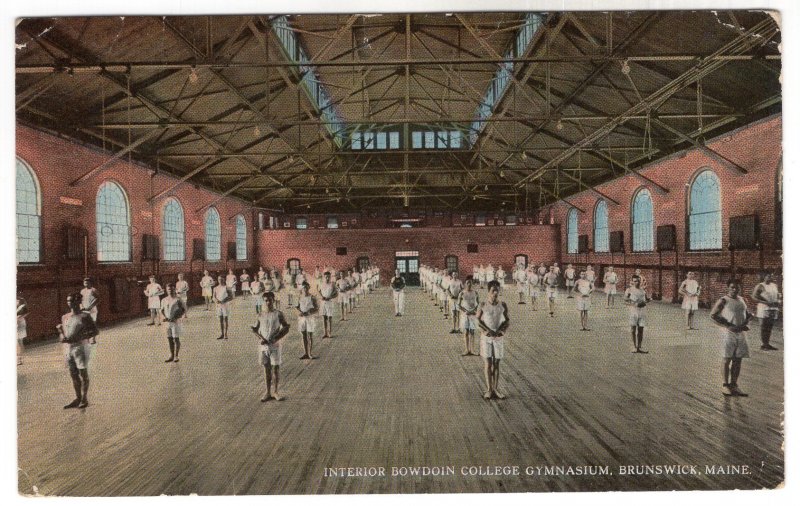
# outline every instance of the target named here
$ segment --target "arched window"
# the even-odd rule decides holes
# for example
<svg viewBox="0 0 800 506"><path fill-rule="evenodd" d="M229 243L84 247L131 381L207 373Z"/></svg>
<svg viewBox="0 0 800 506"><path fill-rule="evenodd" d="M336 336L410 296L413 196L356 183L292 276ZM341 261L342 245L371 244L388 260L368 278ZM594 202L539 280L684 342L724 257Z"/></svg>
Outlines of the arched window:
<svg viewBox="0 0 800 506"><path fill-rule="evenodd" d="M247 228L246 221L243 215L236 215L236 260L247 260Z"/></svg>
<svg viewBox="0 0 800 506"><path fill-rule="evenodd" d="M576 208L572 208L568 211L567 218L567 253L573 254L578 252L578 212Z"/></svg>
<svg viewBox="0 0 800 506"><path fill-rule="evenodd" d="M643 188L637 192L633 200L631 221L632 225L632 249L634 252L653 251L653 206L651 194L648 190Z"/></svg>
<svg viewBox="0 0 800 506"><path fill-rule="evenodd" d="M17 224L17 263L35 263L40 261L41 245L41 201L38 182L31 168L17 157L16 164L16 202Z"/></svg>
<svg viewBox="0 0 800 506"><path fill-rule="evenodd" d="M162 229L164 249L164 261L185 261L185 231L184 212L180 203L174 198L170 198L164 207L162 221Z"/></svg>
<svg viewBox="0 0 800 506"><path fill-rule="evenodd" d="M206 212L205 223L206 261L217 261L221 260L221 238L220 217L218 211L212 207Z"/></svg>
<svg viewBox="0 0 800 506"><path fill-rule="evenodd" d="M130 213L127 196L122 188L114 182L106 181L99 187L96 203L97 251L97 258L99 262L126 262L131 260Z"/></svg>
<svg viewBox="0 0 800 506"><path fill-rule="evenodd" d="M595 207L594 224L594 252L608 252L609 250L608 212L606 201L600 200Z"/></svg>
<svg viewBox="0 0 800 506"><path fill-rule="evenodd" d="M720 188L719 179L713 171L704 169L694 180L690 188L688 209L689 213L689 250L699 250L722 249L722 225Z"/></svg>

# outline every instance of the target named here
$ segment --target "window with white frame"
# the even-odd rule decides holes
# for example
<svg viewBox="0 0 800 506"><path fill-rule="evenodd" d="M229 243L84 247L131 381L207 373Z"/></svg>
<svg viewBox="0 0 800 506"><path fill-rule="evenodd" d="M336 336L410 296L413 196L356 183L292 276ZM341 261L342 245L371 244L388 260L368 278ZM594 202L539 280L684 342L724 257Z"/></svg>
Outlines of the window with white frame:
<svg viewBox="0 0 800 506"><path fill-rule="evenodd" d="M642 188L636 194L633 200L632 207L632 251L639 252L653 251L654 247L654 240L653 227L654 223L652 198L650 192L646 189Z"/></svg>
<svg viewBox="0 0 800 506"><path fill-rule="evenodd" d="M243 215L236 215L236 260L247 260L247 226L246 221Z"/></svg>
<svg viewBox="0 0 800 506"><path fill-rule="evenodd" d="M127 197L123 189L117 184L107 180L99 188L96 201L97 258L98 262L127 262L131 260L130 213Z"/></svg>
<svg viewBox="0 0 800 506"><path fill-rule="evenodd" d="M205 221L206 261L217 261L221 260L221 232L220 217L218 211L212 207L206 212Z"/></svg>
<svg viewBox="0 0 800 506"><path fill-rule="evenodd" d="M184 212L180 203L174 198L170 198L164 207L162 221L162 230L164 249L164 261L185 261L185 229Z"/></svg>
<svg viewBox="0 0 800 506"><path fill-rule="evenodd" d="M40 261L41 249L41 200L38 184L35 175L30 167L18 158L16 164L16 197L17 231L17 263L35 263Z"/></svg>
<svg viewBox="0 0 800 506"><path fill-rule="evenodd" d="M722 248L722 225L720 183L718 178L712 170L705 170L696 177L691 186L689 197L689 250L706 250Z"/></svg>
<svg viewBox="0 0 800 506"><path fill-rule="evenodd" d="M578 252L578 210L572 207L568 212L567 217L567 253L573 254Z"/></svg>

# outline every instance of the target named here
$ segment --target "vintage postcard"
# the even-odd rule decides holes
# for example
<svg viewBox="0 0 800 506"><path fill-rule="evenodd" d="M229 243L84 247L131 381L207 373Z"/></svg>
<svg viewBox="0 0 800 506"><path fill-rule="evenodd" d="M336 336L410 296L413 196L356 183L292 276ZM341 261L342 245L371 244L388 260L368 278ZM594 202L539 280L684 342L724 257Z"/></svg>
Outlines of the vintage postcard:
<svg viewBox="0 0 800 506"><path fill-rule="evenodd" d="M283 495L752 490L784 487L783 65L781 13L773 10L563 10L547 7L417 10L307 12L285 3L242 14L20 16L14 26L18 493L25 496Z"/></svg>

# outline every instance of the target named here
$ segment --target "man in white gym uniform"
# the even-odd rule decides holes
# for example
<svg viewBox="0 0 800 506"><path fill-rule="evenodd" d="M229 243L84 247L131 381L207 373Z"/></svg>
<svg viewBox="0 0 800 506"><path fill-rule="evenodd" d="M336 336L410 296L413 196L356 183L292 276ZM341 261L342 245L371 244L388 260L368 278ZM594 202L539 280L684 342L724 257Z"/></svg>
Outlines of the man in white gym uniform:
<svg viewBox="0 0 800 506"><path fill-rule="evenodd" d="M573 298L572 292L575 284L576 277L576 273L574 267L569 263L567 267L564 271L564 275L567 292L568 293L567 298Z"/></svg>
<svg viewBox="0 0 800 506"><path fill-rule="evenodd" d="M264 366L266 390L260 401L265 402L271 399L279 401L283 399L279 394L279 368L282 363L282 340L288 333L290 327L281 311L275 307L275 296L273 292L265 292L262 296L267 309L260 315L255 325L250 328L259 340L260 344L259 355L259 363ZM274 393L271 392L274 384Z"/></svg>
<svg viewBox="0 0 800 506"><path fill-rule="evenodd" d="M150 315L150 323L146 324L149 326L155 325L158 313L160 309L160 296L164 294L163 290L160 284L157 283L154 275L149 275L149 283L144 290L144 294L147 298L148 302L148 308ZM160 325L160 320L157 324Z"/></svg>
<svg viewBox="0 0 800 506"><path fill-rule="evenodd" d="M165 330L165 334L167 338L170 352L170 357L164 362L178 362L181 345L180 339L182 331L180 318L185 314L187 309L184 302L177 296L176 287L171 282L166 285L167 295L161 301L161 305L160 310L162 321L166 323Z"/></svg>
<svg viewBox="0 0 800 506"><path fill-rule="evenodd" d="M399 270L395 270L395 276L391 279L390 284L392 291L395 312L395 316L398 317L402 316L404 311L404 289L406 285L405 279L400 274Z"/></svg>
<svg viewBox="0 0 800 506"><path fill-rule="evenodd" d="M319 306L315 297L310 294L310 286L307 281L303 281L302 285L300 285L300 292L298 296L297 308L298 314L298 327L302 335L304 348L304 353L299 359L317 359L312 353L313 343L313 333L315 332L316 320L314 316L319 310Z"/></svg>
<svg viewBox="0 0 800 506"><path fill-rule="evenodd" d="M589 331L588 324L588 312L591 306L591 294L594 290L594 285L587 277L586 271L581 271L580 276L575 285L574 290L577 294L577 309L580 311L581 331Z"/></svg>
<svg viewBox="0 0 800 506"><path fill-rule="evenodd" d="M477 312L479 308L479 297L478 293L474 288L475 281L471 276L466 279L465 289L460 293L458 301L458 308L461 313L462 326L464 331L465 345L465 349L461 356L466 356L477 355L472 351L477 325Z"/></svg>
<svg viewBox="0 0 800 506"><path fill-rule="evenodd" d="M480 346L480 353L484 360L484 371L486 382L486 390L484 394L484 399L505 399L506 395L498 389L500 368L500 362L504 357L504 336L509 326L510 322L508 315L508 309L505 303L499 300L499 283L493 281L487 285L488 293L488 300L480 304L477 317L478 324L482 330Z"/></svg>
<svg viewBox="0 0 800 506"><path fill-rule="evenodd" d="M205 310L208 311L210 310L210 305L212 301L213 293L213 288L215 284L213 279L210 275L208 270L204 270L202 278L200 282L202 296L204 297L205 303Z"/></svg>
<svg viewBox="0 0 800 506"><path fill-rule="evenodd" d="M749 395L741 391L738 386L738 379L741 371L742 359L750 357L745 332L749 330L748 323L753 316L747 309L744 299L740 296L741 286L740 281L732 279L727 284L727 294L719 299L711 310L711 318L720 328L722 341L721 348L723 359L722 373L723 377L723 394L727 396L738 396L745 397Z"/></svg>
<svg viewBox="0 0 800 506"><path fill-rule="evenodd" d="M178 280L175 285L175 290L178 297L183 303L186 310L182 318L184 320L188 320L188 298L189 286L188 282L184 278L184 274L179 272L178 276Z"/></svg>
<svg viewBox="0 0 800 506"><path fill-rule="evenodd" d="M694 315L699 307L699 296L701 291L701 287L695 278L695 273L689 270L685 279L680 286L678 292L683 298L682 307L685 311L686 325L686 330L696 330L694 327Z"/></svg>
<svg viewBox="0 0 800 506"><path fill-rule="evenodd" d="M68 367L76 396L72 402L64 406L64 409L79 408L83 409L88 406L88 390L89 384L88 365L91 354L89 342L97 336L99 332L91 316L81 310L81 294L77 292L67 296L67 302L70 312L65 314L61 317L61 322L56 328L59 334L59 341L64 344L65 360Z"/></svg>
<svg viewBox="0 0 800 506"><path fill-rule="evenodd" d="M225 282L224 278L220 275L217 280L217 284L213 289L213 297L216 307L216 313L219 319L221 335L216 340L228 340L229 302L232 298L230 292Z"/></svg>
<svg viewBox="0 0 800 506"><path fill-rule="evenodd" d="M549 315L554 318L555 306L555 302L557 294L558 282L559 277L556 271L558 265L554 265L549 268L549 272L546 273L544 277L543 284L545 287L545 292L548 302Z"/></svg>
<svg viewBox="0 0 800 506"><path fill-rule="evenodd" d="M319 293L322 300L322 311L324 330L323 339L327 338L331 338L333 317L334 313L334 302L337 298L338 292L335 285L331 280L331 273L326 270L323 275L323 279L319 286Z"/></svg>
<svg viewBox="0 0 800 506"><path fill-rule="evenodd" d="M606 308L614 307L615 297L617 291L618 275L614 270L613 266L609 266L606 270L603 278L604 288L604 292L606 295L607 303Z"/></svg>
<svg viewBox="0 0 800 506"><path fill-rule="evenodd" d="M459 322L460 311L458 307L458 302L460 294L463 290L463 283L458 278L458 273L454 270L451 275L451 280L447 289L447 293L450 299L450 306L453 323L453 329L449 332L456 334L460 333L460 320Z"/></svg>
<svg viewBox="0 0 800 506"><path fill-rule="evenodd" d="M631 351L634 353L647 354L648 352L642 349L642 343L644 334L645 322L645 308L649 299L645 291L640 288L640 279L634 278L631 285L624 293L624 301L629 307L629 322L633 346Z"/></svg>

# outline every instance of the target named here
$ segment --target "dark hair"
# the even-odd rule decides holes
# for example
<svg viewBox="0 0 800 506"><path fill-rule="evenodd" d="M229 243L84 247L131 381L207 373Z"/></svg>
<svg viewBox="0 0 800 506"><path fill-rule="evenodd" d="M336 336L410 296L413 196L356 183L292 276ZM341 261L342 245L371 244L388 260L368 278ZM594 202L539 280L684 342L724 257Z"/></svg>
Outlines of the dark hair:
<svg viewBox="0 0 800 506"><path fill-rule="evenodd" d="M740 280L736 278L729 278L726 283L726 287L728 287L732 285L732 284L741 288L742 284Z"/></svg>
<svg viewBox="0 0 800 506"><path fill-rule="evenodd" d="M68 298L72 298L73 301L75 301L80 304L82 301L82 294L79 292L68 293Z"/></svg>
<svg viewBox="0 0 800 506"><path fill-rule="evenodd" d="M493 287L498 289L498 291L500 287L500 283L496 280L491 280L487 285L487 290L491 290Z"/></svg>
<svg viewBox="0 0 800 506"><path fill-rule="evenodd" d="M265 292L262 294L262 298L265 300L275 300L275 296L273 292L269 291L271 292Z"/></svg>
<svg viewBox="0 0 800 506"><path fill-rule="evenodd" d="M175 287L175 283L170 282L165 285L166 288L173 287L173 288Z"/></svg>

